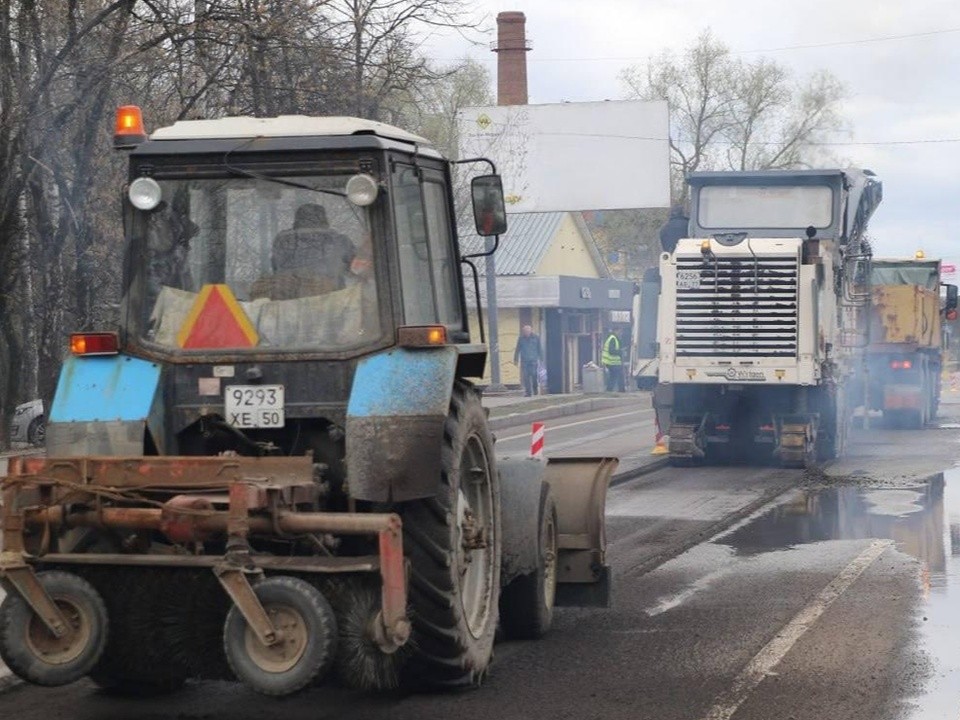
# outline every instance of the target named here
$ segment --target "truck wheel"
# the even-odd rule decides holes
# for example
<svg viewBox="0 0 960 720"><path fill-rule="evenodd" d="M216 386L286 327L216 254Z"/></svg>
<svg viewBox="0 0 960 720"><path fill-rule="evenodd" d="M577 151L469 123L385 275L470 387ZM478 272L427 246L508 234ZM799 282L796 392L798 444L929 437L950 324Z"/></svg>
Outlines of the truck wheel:
<svg viewBox="0 0 960 720"><path fill-rule="evenodd" d="M540 523L538 568L535 572L518 577L502 590L500 604L501 621L509 638L520 639L539 639L551 628L557 580L558 559L556 507L548 486L544 485L541 493L539 513Z"/></svg>
<svg viewBox="0 0 960 720"><path fill-rule="evenodd" d="M315 587L297 577L279 576L263 580L253 586L254 591L275 626L283 635L276 645L267 646L260 642L236 606L229 610L224 626L224 651L230 667L237 678L255 692L272 696L286 696L301 690L318 679L332 665L336 652L337 631L335 615L329 603Z"/></svg>
<svg viewBox="0 0 960 720"><path fill-rule="evenodd" d="M37 578L70 623L70 632L61 639L52 634L18 592L10 592L0 606L0 657L17 676L32 683L47 686L57 686L69 684L87 675L101 657L106 645L108 629L108 617L104 602L97 591L85 580L74 574L58 571L45 571L37 574Z"/></svg>
<svg viewBox="0 0 960 720"><path fill-rule="evenodd" d="M479 396L470 384L459 380L454 388L444 432L438 490L435 497L406 503L402 509L404 544L410 563L411 647L415 650L404 672L404 684L437 688L454 688L480 684L491 660L497 623L501 549L499 477L495 467L492 440Z"/></svg>
<svg viewBox="0 0 960 720"><path fill-rule="evenodd" d="M31 445L40 446L44 444L45 438L45 420L43 416L38 416L31 421L28 427L27 434L28 441Z"/></svg>

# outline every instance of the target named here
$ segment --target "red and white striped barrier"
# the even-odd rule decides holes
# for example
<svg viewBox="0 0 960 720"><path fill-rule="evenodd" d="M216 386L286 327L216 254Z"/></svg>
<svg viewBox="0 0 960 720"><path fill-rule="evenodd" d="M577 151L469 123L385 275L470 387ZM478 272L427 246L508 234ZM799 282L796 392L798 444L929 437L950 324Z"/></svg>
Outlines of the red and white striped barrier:
<svg viewBox="0 0 960 720"><path fill-rule="evenodd" d="M531 457L542 460L544 447L545 425L543 422L534 422L532 425L531 450Z"/></svg>

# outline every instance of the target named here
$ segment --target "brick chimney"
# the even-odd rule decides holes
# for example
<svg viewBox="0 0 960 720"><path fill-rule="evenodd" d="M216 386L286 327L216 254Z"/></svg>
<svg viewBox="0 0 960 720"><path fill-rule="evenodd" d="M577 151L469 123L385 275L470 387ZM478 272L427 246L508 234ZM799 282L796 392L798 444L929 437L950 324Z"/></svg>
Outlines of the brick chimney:
<svg viewBox="0 0 960 720"><path fill-rule="evenodd" d="M523 12L508 11L499 13L497 17L498 39L493 51L498 54L498 105L524 105L528 103L526 53L531 49L525 34L525 16Z"/></svg>

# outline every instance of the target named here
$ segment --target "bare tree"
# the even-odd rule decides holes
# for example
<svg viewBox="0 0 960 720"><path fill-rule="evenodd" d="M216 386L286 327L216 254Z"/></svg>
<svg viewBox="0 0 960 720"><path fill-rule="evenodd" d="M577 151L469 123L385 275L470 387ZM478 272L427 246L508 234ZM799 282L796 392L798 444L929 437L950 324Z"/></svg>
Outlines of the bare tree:
<svg viewBox="0 0 960 720"><path fill-rule="evenodd" d="M459 113L466 107L491 105L495 102L492 89L492 75L482 63L475 60L466 59L456 64L440 68L435 71L439 78L434 82L425 84L414 89L415 95L412 99L413 115L403 119L406 126L431 140L447 157L456 159L459 155Z"/></svg>
<svg viewBox="0 0 960 720"><path fill-rule="evenodd" d="M331 31L341 49L341 57L351 69L351 83L352 113L362 117L391 120L388 111L394 109L390 101L398 96L410 95L417 84L434 82L443 75L432 68L418 49L428 33L440 28L454 28L464 33L479 28L479 21L473 17L470 4L462 0L328 0L324 7Z"/></svg>
<svg viewBox="0 0 960 720"><path fill-rule="evenodd" d="M417 117L429 123L436 114L430 83L447 81L449 69L430 68L418 48L436 27L475 26L466 3L459 0L7 0L0 4L0 446L13 405L36 395L50 399L68 332L83 327L111 327L116 319L122 239L118 197L124 182L124 161L111 150L112 112L117 104L140 104L152 128L180 119L238 114L355 114L382 119Z"/></svg>
<svg viewBox="0 0 960 720"><path fill-rule="evenodd" d="M88 281L92 275L84 272L91 241L84 215L94 202L89 189L103 109L109 93L112 62L116 63L134 6L135 0L92 3L17 0L0 4L0 268L0 337L4 339L0 360L0 418L5 418L14 401L21 398L21 386L32 381L45 357L58 356L65 316L90 313L88 288L75 283L78 277ZM45 300L39 314L34 298ZM81 273L73 272L79 262Z"/></svg>
<svg viewBox="0 0 960 720"><path fill-rule="evenodd" d="M679 55L665 53L646 64L625 69L621 74L628 98L651 100L662 99L669 103L671 126L670 137L673 196L678 202L686 199L685 175L699 169L765 169L803 167L824 154L815 145L831 133L844 129L844 121L838 108L845 95L844 86L825 70L797 82L785 66L764 57L750 62L733 57L727 46L715 38L708 30L701 34L696 43Z"/></svg>

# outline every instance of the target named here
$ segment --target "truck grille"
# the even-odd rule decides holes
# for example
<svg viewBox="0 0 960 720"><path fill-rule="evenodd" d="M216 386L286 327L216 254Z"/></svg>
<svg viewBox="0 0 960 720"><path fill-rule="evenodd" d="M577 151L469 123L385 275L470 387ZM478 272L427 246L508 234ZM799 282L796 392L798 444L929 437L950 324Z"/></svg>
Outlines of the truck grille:
<svg viewBox="0 0 960 720"><path fill-rule="evenodd" d="M797 256L729 257L677 257L677 280L676 353L677 357L797 357L798 284L799 265Z"/></svg>

